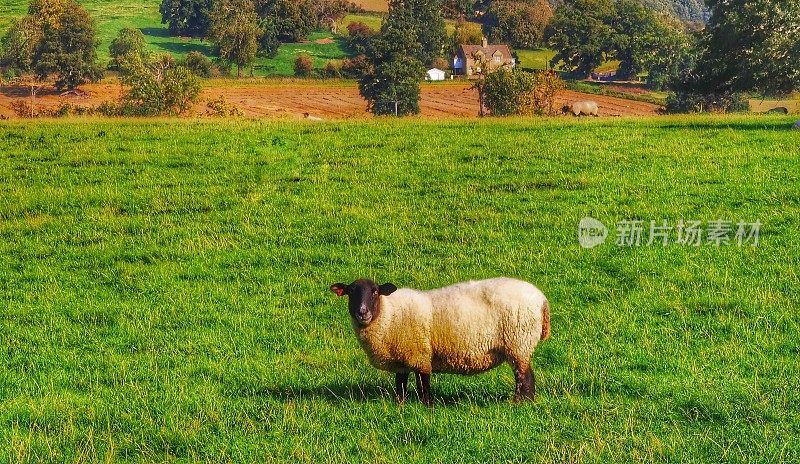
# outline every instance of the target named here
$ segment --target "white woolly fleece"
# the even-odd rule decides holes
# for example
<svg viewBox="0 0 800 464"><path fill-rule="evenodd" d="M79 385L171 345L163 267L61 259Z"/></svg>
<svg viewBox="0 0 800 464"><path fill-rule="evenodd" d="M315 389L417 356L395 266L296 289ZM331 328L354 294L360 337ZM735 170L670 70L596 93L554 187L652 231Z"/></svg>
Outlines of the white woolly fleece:
<svg viewBox="0 0 800 464"><path fill-rule="evenodd" d="M403 288L380 298L378 316L365 328L353 323L353 328L372 365L376 368L392 372L415 372L425 373L440 372L470 374L486 371L505 361L523 368L529 367L531 354L542 337L549 337L549 316L546 299L542 292L530 283L510 278L496 278L486 280L465 282L438 289L426 291Z"/></svg>

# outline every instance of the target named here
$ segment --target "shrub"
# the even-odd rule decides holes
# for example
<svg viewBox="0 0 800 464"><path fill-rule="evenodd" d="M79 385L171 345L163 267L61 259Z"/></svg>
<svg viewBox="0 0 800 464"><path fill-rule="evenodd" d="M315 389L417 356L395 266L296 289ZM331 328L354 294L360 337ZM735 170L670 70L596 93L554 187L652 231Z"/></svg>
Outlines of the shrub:
<svg viewBox="0 0 800 464"><path fill-rule="evenodd" d="M192 52L188 53L185 59L185 66L193 73L197 76L207 78L212 76L213 65L210 59L202 53L193 50Z"/></svg>
<svg viewBox="0 0 800 464"><path fill-rule="evenodd" d="M431 65L432 67L440 69L445 70L450 68L450 61L445 58L441 57L437 57L432 63Z"/></svg>
<svg viewBox="0 0 800 464"><path fill-rule="evenodd" d="M33 118L38 116L38 114L27 100L19 99L12 101L10 105L17 117L22 118Z"/></svg>
<svg viewBox="0 0 800 464"><path fill-rule="evenodd" d="M323 68L322 73L324 77L333 78L338 78L342 76L342 62L337 60L328 60Z"/></svg>
<svg viewBox="0 0 800 464"><path fill-rule="evenodd" d="M484 18L486 31L491 41L506 43L517 48L529 48L539 45L542 41L545 29L553 15L549 2L545 0L530 0L526 1L504 0L492 0Z"/></svg>
<svg viewBox="0 0 800 464"><path fill-rule="evenodd" d="M209 14L212 8L212 0L162 0L160 7L160 12L162 16L162 23L168 24L168 28L171 35L188 35L194 37L202 37L208 34L210 27L210 21Z"/></svg>
<svg viewBox="0 0 800 464"><path fill-rule="evenodd" d="M364 75L369 72L371 66L368 58L364 55L359 55L353 58L342 60L341 67L342 76L353 78L360 78Z"/></svg>
<svg viewBox="0 0 800 464"><path fill-rule="evenodd" d="M10 105L17 117L27 119L45 117L57 118L64 117L74 114L92 114L92 108L73 105L67 102L61 102L58 106L50 107L32 107L29 101L22 99L12 100Z"/></svg>
<svg viewBox="0 0 800 464"><path fill-rule="evenodd" d="M168 113L182 114L191 108L192 104L197 101L201 88L200 84L196 76L186 66L177 66L167 69L161 82L163 99L163 106Z"/></svg>
<svg viewBox="0 0 800 464"><path fill-rule="evenodd" d="M553 71L544 71L536 73L531 73L523 71L511 71L504 69L500 69L486 76L483 88L486 106L492 114L497 116L538 114L539 115L552 115L556 113L555 102L555 95L566 87L564 83Z"/></svg>
<svg viewBox="0 0 800 464"><path fill-rule="evenodd" d="M522 114L554 115L558 112L555 102L555 98L558 93L566 88L565 82L553 70L547 70L534 73L534 85L532 91L526 92L521 95L521 106Z"/></svg>
<svg viewBox="0 0 800 464"><path fill-rule="evenodd" d="M200 84L198 79L186 66L176 66L170 55L164 55L155 60L144 62L134 56L127 56L123 63L123 84L129 86L129 90L122 98L119 114L133 116L143 116L165 114L182 114L196 102L200 92Z"/></svg>
<svg viewBox="0 0 800 464"><path fill-rule="evenodd" d="M109 117L118 116L122 115L122 111L121 104L116 102L108 101L104 101L99 105L95 108L95 112L100 115Z"/></svg>
<svg viewBox="0 0 800 464"><path fill-rule="evenodd" d="M513 72L502 68L487 75L484 82L483 90L485 97L484 101L486 106L492 115L499 116L511 115L520 113L519 104L519 95L533 87L532 80L529 73L523 72Z"/></svg>
<svg viewBox="0 0 800 464"><path fill-rule="evenodd" d="M352 22L347 27L348 33L347 42L347 46L357 55L368 53L371 41L377 33L376 31L366 24L362 22Z"/></svg>
<svg viewBox="0 0 800 464"><path fill-rule="evenodd" d="M295 58L294 69L295 75L301 77L306 77L310 75L313 70L313 62L311 57L307 54L300 54Z"/></svg>
<svg viewBox="0 0 800 464"><path fill-rule="evenodd" d="M702 112L723 113L749 111L749 104L743 94L733 93L709 94L704 94L692 92L675 92L668 95L665 106L668 113L697 113Z"/></svg>
<svg viewBox="0 0 800 464"><path fill-rule="evenodd" d="M120 30L117 36L112 42L109 47L109 52L112 60L109 66L113 69L119 69L122 60L125 55L132 54L137 54L145 58L145 40L144 35L139 29L133 28L125 28Z"/></svg>
<svg viewBox="0 0 800 464"><path fill-rule="evenodd" d="M452 35L452 40L453 50L457 51L460 45L478 45L482 43L483 31L480 24L469 22L465 22L464 20L457 22L456 26Z"/></svg>
<svg viewBox="0 0 800 464"><path fill-rule="evenodd" d="M237 106L227 101L222 95L215 99L208 99L206 105L207 109L206 113L208 116L219 117L241 117L245 115Z"/></svg>

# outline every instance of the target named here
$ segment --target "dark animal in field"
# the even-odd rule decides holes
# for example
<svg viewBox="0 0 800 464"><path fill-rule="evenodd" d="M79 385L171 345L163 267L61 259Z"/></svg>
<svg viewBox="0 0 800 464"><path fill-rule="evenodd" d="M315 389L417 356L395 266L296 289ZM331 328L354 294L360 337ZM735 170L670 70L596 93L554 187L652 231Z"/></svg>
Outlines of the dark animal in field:
<svg viewBox="0 0 800 464"><path fill-rule="evenodd" d="M792 130L800 130L800 120L799 120L795 122L792 128L794 129Z"/></svg>
<svg viewBox="0 0 800 464"><path fill-rule="evenodd" d="M598 104L593 101L578 101L569 105L565 105L562 109L562 113L571 113L575 116L588 115L599 116L599 111Z"/></svg>
<svg viewBox="0 0 800 464"><path fill-rule="evenodd" d="M776 107L767 111L767 113L776 114L788 114L789 112L788 108L784 107Z"/></svg>
<svg viewBox="0 0 800 464"><path fill-rule="evenodd" d="M352 327L371 364L378 369L395 373L397 399L401 402L407 398L407 380L412 372L415 376L418 393L422 402L431 405L430 378L432 373L474 374L489 370L506 361L513 369L516 381L515 400L534 399L535 381L530 359L537 344L550 336L550 321L549 304L542 292L530 283L510 278L497 278L486 280L465 282L438 289L424 291L407 288L398 289L391 283L379 285L368 279L356 280L350 284L336 283L329 289L339 296L348 295Z"/></svg>

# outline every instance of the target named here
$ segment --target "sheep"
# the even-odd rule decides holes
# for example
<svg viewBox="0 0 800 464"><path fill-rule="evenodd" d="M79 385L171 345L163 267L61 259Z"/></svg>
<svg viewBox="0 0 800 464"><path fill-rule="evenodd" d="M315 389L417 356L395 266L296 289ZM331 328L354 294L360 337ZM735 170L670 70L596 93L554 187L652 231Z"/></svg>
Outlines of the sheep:
<svg viewBox="0 0 800 464"><path fill-rule="evenodd" d="M378 369L395 373L395 384L398 403L405 401L407 394L406 386L410 373L414 373L419 397L425 405L431 406L430 377L432 373L476 374L493 368L504 362L511 364L515 378L515 401L532 400L535 396L535 381L530 358L537 344L550 337L550 322L549 303L541 291L528 282L507 278L496 278L485 280L464 282L437 289L425 291L408 288L399 289L389 282L379 285L368 279L357 280L348 285L336 282L329 289L339 296L347 295L352 327L371 364Z"/></svg>
<svg viewBox="0 0 800 464"><path fill-rule="evenodd" d="M575 116L586 115L599 116L599 112L598 105L595 101L588 101L579 101L575 102L570 105L565 105L562 109L562 113L571 113Z"/></svg>

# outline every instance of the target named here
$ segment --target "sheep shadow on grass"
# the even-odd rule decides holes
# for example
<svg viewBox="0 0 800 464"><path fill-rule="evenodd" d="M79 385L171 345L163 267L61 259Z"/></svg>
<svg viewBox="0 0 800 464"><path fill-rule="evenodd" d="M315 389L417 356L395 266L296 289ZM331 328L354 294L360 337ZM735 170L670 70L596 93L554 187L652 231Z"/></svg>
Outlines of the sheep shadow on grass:
<svg viewBox="0 0 800 464"><path fill-rule="evenodd" d="M276 385L263 388L251 393L260 396L265 396L281 401L296 401L306 399L319 400L334 404L340 404L350 402L396 402L393 386L377 384L359 384L344 382L335 382L316 386ZM513 392L503 392L487 391L483 388L477 388L457 392L437 390L435 384L432 389L434 405L444 406L457 405L473 405L484 406L510 402L513 397ZM410 386L409 395L405 404L415 404L421 403L414 387Z"/></svg>

